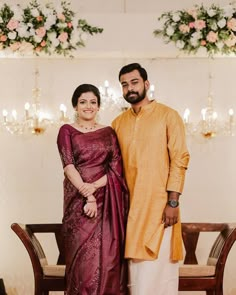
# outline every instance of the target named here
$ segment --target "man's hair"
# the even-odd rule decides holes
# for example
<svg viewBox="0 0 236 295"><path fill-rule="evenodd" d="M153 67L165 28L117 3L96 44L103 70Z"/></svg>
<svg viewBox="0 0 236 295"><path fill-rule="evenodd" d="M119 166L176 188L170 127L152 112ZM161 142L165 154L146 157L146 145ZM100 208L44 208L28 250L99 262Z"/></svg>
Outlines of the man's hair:
<svg viewBox="0 0 236 295"><path fill-rule="evenodd" d="M144 81L148 80L148 76L146 70L138 63L132 63L127 65L126 65L123 67L121 69L119 73L119 80L120 82L120 77L125 74L128 73L133 72L131 71L137 70L140 74L140 75L143 79Z"/></svg>
<svg viewBox="0 0 236 295"><path fill-rule="evenodd" d="M72 106L75 107L77 106L79 97L84 93L91 92L97 97L97 102L99 107L100 106L101 101L99 89L95 86L91 84L80 84L75 90L72 96Z"/></svg>

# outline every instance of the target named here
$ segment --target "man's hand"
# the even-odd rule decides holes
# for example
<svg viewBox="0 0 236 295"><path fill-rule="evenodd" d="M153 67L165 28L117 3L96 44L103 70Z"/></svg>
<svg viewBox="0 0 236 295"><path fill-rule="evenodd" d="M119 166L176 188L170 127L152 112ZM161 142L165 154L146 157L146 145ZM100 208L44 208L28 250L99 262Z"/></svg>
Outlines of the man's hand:
<svg viewBox="0 0 236 295"><path fill-rule="evenodd" d="M165 208L163 213L162 222L164 223L164 227L172 226L178 222L179 210L179 208L178 207L174 208L171 207L167 204Z"/></svg>

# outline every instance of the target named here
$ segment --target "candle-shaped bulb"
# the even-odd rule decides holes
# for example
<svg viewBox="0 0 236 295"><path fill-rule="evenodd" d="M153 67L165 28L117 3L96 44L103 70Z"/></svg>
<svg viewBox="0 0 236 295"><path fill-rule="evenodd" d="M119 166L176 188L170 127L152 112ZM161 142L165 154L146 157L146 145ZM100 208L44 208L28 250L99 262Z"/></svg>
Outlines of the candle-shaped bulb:
<svg viewBox="0 0 236 295"><path fill-rule="evenodd" d="M190 110L187 108L186 110L185 108L184 115L184 121L185 123L189 123Z"/></svg>
<svg viewBox="0 0 236 295"><path fill-rule="evenodd" d="M28 119L29 118L29 114L30 104L27 102L26 102L24 107L25 109L25 118Z"/></svg>
<svg viewBox="0 0 236 295"><path fill-rule="evenodd" d="M12 117L15 122L17 119L17 113L15 109L13 110L12 111Z"/></svg>
<svg viewBox="0 0 236 295"><path fill-rule="evenodd" d="M61 118L61 120L64 120L66 116L66 113L67 109L65 105L64 104L60 104Z"/></svg>
<svg viewBox="0 0 236 295"><path fill-rule="evenodd" d="M234 115L234 111L231 107L231 110L230 108L228 112L229 116L233 117L232 116Z"/></svg>
<svg viewBox="0 0 236 295"><path fill-rule="evenodd" d="M205 122L206 118L206 109L205 108L201 110L202 118Z"/></svg>
<svg viewBox="0 0 236 295"><path fill-rule="evenodd" d="M105 80L104 85L105 88L108 88L109 87L109 83L108 80Z"/></svg>
<svg viewBox="0 0 236 295"><path fill-rule="evenodd" d="M4 109L2 112L3 118L4 123L7 123L7 117L8 113L7 110Z"/></svg>
<svg viewBox="0 0 236 295"><path fill-rule="evenodd" d="M150 85L150 97L153 98L154 97L154 93L155 87L152 83L152 85Z"/></svg>

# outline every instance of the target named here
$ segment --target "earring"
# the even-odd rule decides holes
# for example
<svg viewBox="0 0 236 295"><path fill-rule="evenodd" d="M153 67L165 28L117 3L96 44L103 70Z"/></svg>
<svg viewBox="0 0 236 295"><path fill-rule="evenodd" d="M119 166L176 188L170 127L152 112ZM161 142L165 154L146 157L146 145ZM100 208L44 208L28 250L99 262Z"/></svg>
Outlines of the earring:
<svg viewBox="0 0 236 295"><path fill-rule="evenodd" d="M74 120L77 121L78 121L79 117L79 115L77 111L75 109L74 116Z"/></svg>

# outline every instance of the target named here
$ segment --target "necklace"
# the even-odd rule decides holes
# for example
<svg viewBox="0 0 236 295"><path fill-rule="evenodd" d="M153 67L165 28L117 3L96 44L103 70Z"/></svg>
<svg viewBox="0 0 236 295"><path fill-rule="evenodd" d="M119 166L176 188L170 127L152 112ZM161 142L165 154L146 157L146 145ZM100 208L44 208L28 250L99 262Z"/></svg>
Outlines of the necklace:
<svg viewBox="0 0 236 295"><path fill-rule="evenodd" d="M91 126L85 126L81 124L77 123L78 127L79 127L86 130L92 130L96 128L97 127L97 123L93 123L95 124Z"/></svg>

